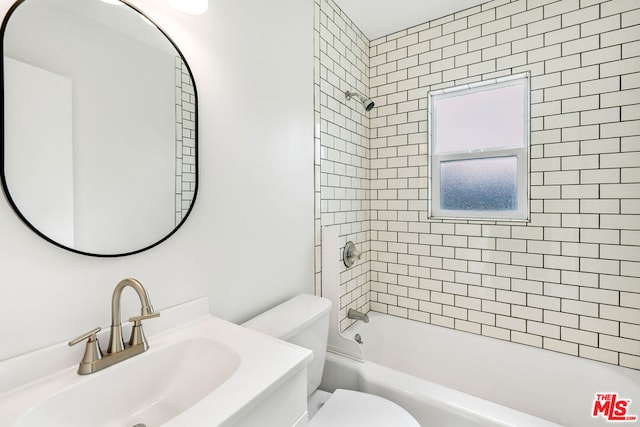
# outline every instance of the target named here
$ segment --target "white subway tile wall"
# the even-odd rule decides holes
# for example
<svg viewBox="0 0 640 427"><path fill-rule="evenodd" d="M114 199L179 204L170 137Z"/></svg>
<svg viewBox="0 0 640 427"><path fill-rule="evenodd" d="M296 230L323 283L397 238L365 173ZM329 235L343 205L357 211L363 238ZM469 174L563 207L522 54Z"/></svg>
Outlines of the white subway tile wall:
<svg viewBox="0 0 640 427"><path fill-rule="evenodd" d="M640 2L629 0L496 0L369 42L331 0L316 1L316 233L325 225L340 224L342 240L354 240L365 252L365 261L342 273L341 306L375 311L632 368L640 369ZM428 220L427 215L427 96L430 91L527 71L531 72L531 222ZM377 105L367 116L359 106L346 103L341 91L355 87L373 99ZM319 290L320 259L317 255L317 286Z"/></svg>
<svg viewBox="0 0 640 427"><path fill-rule="evenodd" d="M340 274L341 316L343 329L352 322L346 318L346 311L351 308L366 312L370 310L369 302L370 272L368 257L370 246L370 228L369 213L370 207L369 184L370 158L369 135L370 121L361 104L354 99L346 101L345 90L355 90L364 94L369 93L369 41L344 13L330 0L316 0L314 21L315 41L315 70L314 74L315 90L315 183L316 205L315 211L316 237L316 291L320 295L321 265L321 226L338 226L341 249L350 240L356 243L357 249L363 253L361 259L350 270L343 266ZM335 262L341 259L341 254L336 254Z"/></svg>

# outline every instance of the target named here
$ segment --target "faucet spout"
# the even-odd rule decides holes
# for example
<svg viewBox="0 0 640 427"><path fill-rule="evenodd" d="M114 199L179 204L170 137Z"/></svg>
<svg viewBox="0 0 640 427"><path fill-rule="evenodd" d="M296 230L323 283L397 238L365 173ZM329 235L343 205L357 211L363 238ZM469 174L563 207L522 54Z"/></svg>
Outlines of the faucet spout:
<svg viewBox="0 0 640 427"><path fill-rule="evenodd" d="M141 306L141 316L134 323L134 328L139 327L141 318L155 317L157 315L154 311L147 293L145 289L139 281L131 278L127 278L119 282L115 288L112 297L112 313L111 332L109 344L107 348L107 353L117 353L123 351L125 347L122 336L121 317L121 296L123 291L126 287L130 287L135 290L140 300ZM146 341L142 339L146 346Z"/></svg>
<svg viewBox="0 0 640 427"><path fill-rule="evenodd" d="M363 322L367 323L369 322L369 320L368 315L354 309L350 308L349 309L346 316L350 319L365 321Z"/></svg>

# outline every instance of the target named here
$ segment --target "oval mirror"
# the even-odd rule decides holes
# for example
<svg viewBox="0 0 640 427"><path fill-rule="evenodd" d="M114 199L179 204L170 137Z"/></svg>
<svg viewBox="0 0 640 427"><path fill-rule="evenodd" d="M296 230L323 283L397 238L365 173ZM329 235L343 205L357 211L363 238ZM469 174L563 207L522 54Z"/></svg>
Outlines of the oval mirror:
<svg viewBox="0 0 640 427"><path fill-rule="evenodd" d="M2 119L2 182L7 199L21 219L39 235L60 247L83 254L99 256L118 256L136 253L154 246L171 236L181 225L191 211L197 191L197 97L192 75L181 53L167 36L135 8L116 0L22 0L14 4L2 23L2 68L4 113Z"/></svg>

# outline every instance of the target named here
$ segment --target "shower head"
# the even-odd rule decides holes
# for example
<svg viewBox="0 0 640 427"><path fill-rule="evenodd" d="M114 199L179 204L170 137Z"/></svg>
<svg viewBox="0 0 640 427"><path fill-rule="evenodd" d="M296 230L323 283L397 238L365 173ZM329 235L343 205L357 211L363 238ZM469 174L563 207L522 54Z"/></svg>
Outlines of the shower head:
<svg viewBox="0 0 640 427"><path fill-rule="evenodd" d="M360 101L367 112L371 110L375 105L373 101L356 91L345 91L345 95L347 100L351 100L352 96L356 98Z"/></svg>
<svg viewBox="0 0 640 427"><path fill-rule="evenodd" d="M362 102L364 107L366 111L368 111L372 110L375 105L373 101L367 98L365 98Z"/></svg>

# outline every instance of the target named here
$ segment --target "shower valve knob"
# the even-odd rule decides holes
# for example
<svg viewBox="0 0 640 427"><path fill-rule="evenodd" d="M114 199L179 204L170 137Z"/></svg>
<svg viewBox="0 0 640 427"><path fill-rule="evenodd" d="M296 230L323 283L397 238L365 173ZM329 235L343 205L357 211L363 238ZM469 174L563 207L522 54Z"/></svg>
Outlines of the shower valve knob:
<svg viewBox="0 0 640 427"><path fill-rule="evenodd" d="M343 261L346 267L350 267L354 264L356 260L360 260L362 253L356 249L355 244L350 240L345 246L343 254Z"/></svg>

